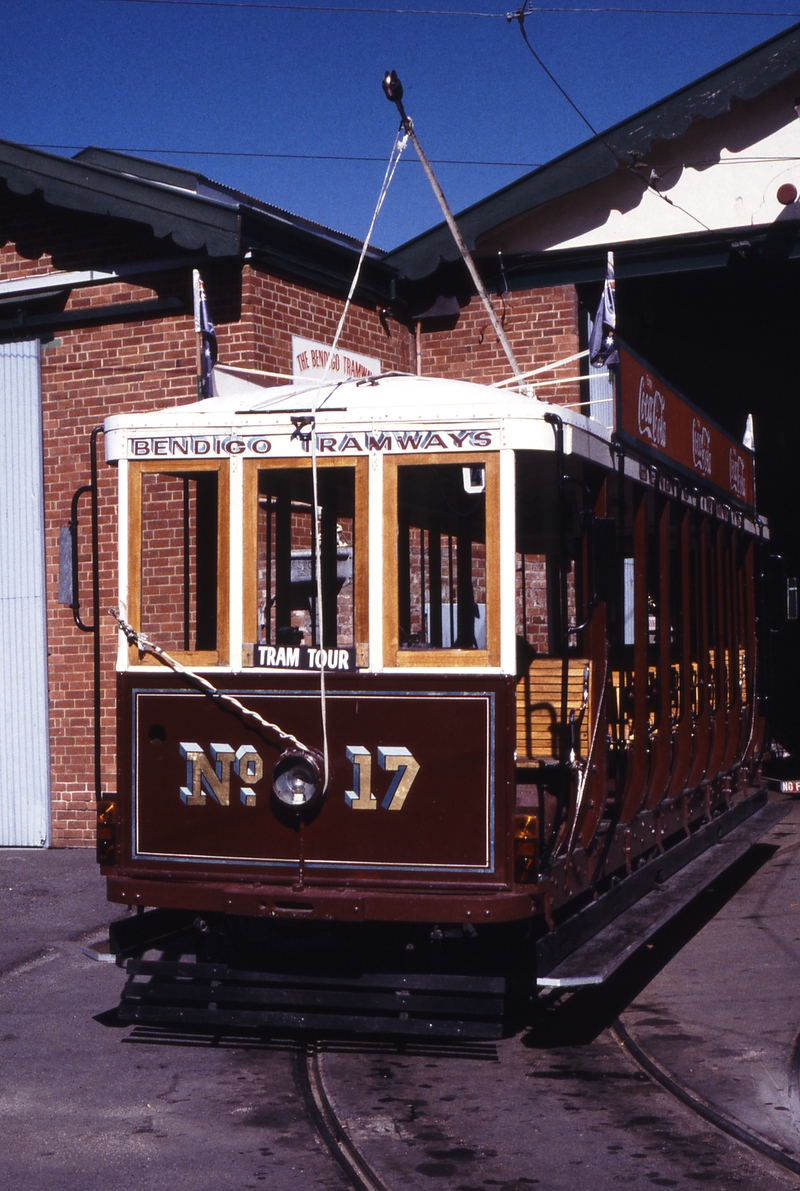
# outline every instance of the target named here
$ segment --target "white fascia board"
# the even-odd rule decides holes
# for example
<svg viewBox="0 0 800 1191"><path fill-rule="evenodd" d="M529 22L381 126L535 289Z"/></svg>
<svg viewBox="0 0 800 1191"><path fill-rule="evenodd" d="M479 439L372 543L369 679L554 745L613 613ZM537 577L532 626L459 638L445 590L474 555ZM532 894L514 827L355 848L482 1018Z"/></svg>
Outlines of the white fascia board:
<svg viewBox="0 0 800 1191"><path fill-rule="evenodd" d="M391 411L380 417L336 411L318 411L315 425L319 458L364 458L379 450L395 457L453 455L460 452L510 449L542 451L555 450L553 427L543 420L543 409L501 411L487 407L460 413L453 410ZM231 410L200 410L194 405L136 414L115 415L106 419L105 451L107 463L122 458L184 460L240 456L267 459L309 457L287 412L246 413L230 416ZM563 421L565 454L574 453L605 466L611 466L610 430L578 413L553 407Z"/></svg>
<svg viewBox="0 0 800 1191"><path fill-rule="evenodd" d="M71 289L104 284L152 273L192 267L207 261L207 257L177 258L136 263L117 266L107 270L88 270L67 272L54 271L37 276L5 281L0 281L0 297L17 295L22 296L55 289Z"/></svg>

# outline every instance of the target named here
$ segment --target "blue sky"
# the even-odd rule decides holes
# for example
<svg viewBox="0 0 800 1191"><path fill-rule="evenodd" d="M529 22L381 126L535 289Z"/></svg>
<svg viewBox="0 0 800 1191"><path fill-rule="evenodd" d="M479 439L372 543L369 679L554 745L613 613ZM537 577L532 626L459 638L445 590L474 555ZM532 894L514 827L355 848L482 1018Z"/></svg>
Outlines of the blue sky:
<svg viewBox="0 0 800 1191"><path fill-rule="evenodd" d="M437 164L437 172L453 209L460 209L585 139L589 132L535 62L506 12L523 0L503 6L495 0L319 0L324 11L238 0L22 0L1 0L0 70L4 82L0 137L68 154L88 144L117 148L190 168L298 214L361 238L369 224L398 120L379 86L385 69L396 69L405 87L405 103L424 148ZM565 0L572 12L535 12L526 18L525 29L537 52L596 128L603 129L799 21L800 0L645 0L628 13L593 12L604 0ZM438 208L410 147L397 173L374 235L376 244L391 248L439 221ZM748 11L756 16L691 15L696 9ZM267 154L306 155L350 160L317 160ZM451 15L425 15L420 9L448 10Z"/></svg>

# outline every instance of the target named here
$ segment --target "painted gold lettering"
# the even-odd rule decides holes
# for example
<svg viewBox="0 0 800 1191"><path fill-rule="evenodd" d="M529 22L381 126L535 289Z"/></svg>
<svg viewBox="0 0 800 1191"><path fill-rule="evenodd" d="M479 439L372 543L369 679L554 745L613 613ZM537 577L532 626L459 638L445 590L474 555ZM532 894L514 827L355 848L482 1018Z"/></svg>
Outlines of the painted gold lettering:
<svg viewBox="0 0 800 1191"><path fill-rule="evenodd" d="M408 749L402 746L384 747L379 746L377 752L379 766L386 771L394 771L395 775L381 804L384 809L395 811L401 810L413 783L419 771L420 766Z"/></svg>
<svg viewBox="0 0 800 1191"><path fill-rule="evenodd" d="M371 790L372 757L367 749L362 746L346 746L346 757L353 765L353 789L345 791L345 799L347 808L357 810L368 810L377 809L377 801Z"/></svg>
<svg viewBox="0 0 800 1191"><path fill-rule="evenodd" d="M217 743L210 744L211 762L202 749L195 743L180 742L180 753L187 760L187 786L180 789L181 800L187 805L205 805L206 795L203 790L210 794L219 805L228 806L230 801L230 770L235 754L229 745Z"/></svg>
<svg viewBox="0 0 800 1191"><path fill-rule="evenodd" d="M256 806L256 794L243 788L247 786L253 787L263 776L263 760L254 748L248 745L242 745L236 752L233 767L236 774L241 780L243 787L240 791L241 802L246 806Z"/></svg>

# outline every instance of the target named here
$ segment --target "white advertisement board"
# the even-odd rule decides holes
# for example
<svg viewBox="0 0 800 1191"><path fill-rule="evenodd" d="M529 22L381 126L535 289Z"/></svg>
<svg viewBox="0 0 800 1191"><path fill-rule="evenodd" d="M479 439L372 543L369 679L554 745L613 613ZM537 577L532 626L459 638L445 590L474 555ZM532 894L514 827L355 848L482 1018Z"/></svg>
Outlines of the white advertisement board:
<svg viewBox="0 0 800 1191"><path fill-rule="evenodd" d="M339 348L331 359L330 345L292 335L292 375L298 379L327 379L334 383L341 380L378 375L383 371L380 359L367 356Z"/></svg>

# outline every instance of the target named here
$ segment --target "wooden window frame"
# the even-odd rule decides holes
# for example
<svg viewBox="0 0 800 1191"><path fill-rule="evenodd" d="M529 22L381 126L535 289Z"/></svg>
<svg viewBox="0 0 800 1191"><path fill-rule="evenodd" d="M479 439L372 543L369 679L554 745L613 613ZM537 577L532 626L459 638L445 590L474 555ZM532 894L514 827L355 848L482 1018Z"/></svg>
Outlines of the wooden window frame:
<svg viewBox="0 0 800 1191"><path fill-rule="evenodd" d="M243 525L243 639L246 644L243 651L243 667L250 668L254 663L247 646L258 641L258 586L257 563L258 553L257 524L258 478L259 472L289 469L303 469L311 472L311 460L294 458L244 459ZM354 614L354 638L356 650L364 655L369 638L369 493L369 460L365 458L342 457L331 459L317 459L317 465L320 470L334 467L351 469L354 473L354 561L353 584Z"/></svg>
<svg viewBox="0 0 800 1191"><path fill-rule="evenodd" d="M409 668L500 668L500 457L497 451L480 452L448 453L423 456L384 456L384 665L388 667ZM438 649L412 650L402 649L399 644L398 571L398 467L403 466L436 466L470 466L481 465L485 466L486 612L487 646L486 650Z"/></svg>
<svg viewBox="0 0 800 1191"><path fill-rule="evenodd" d="M197 666L214 666L227 665L229 658L229 591L230 481L228 461L222 459L193 461L186 464L165 460L130 461L128 467L128 497L129 519L128 558L129 591L128 596L128 620L135 629L141 629L142 533L142 476L146 474L161 474L182 477L188 474L216 472L218 476L217 513L217 650L170 651L170 655L182 664ZM138 648L130 645L128 655L130 665L160 665L157 659L147 654L140 658Z"/></svg>

